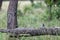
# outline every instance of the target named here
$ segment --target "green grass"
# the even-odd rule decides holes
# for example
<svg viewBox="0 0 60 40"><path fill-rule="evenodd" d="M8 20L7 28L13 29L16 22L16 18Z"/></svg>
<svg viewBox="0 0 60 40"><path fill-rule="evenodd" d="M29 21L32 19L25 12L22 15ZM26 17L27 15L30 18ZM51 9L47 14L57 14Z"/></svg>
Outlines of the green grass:
<svg viewBox="0 0 60 40"><path fill-rule="evenodd" d="M21 27L30 27L39 28L44 22L46 28L47 27L57 27L55 26L59 27L60 25L60 21L56 19L50 20L52 21L46 21L49 19L45 20L47 19L43 17L47 17L48 19L48 14L47 16L43 16L47 14L44 14L47 12L44 11L40 12L39 10L39 13L35 12L32 13L34 14L30 13L29 12L22 16L21 17L19 13L18 18L18 26ZM0 28L7 28L7 14L8 2L3 2L2 11L0 11ZM30 37L25 38L27 37L20 37L20 40L60 40L60 36L56 36L48 35L45 35L43 36ZM3 33L0 33L0 40L7 40L7 34ZM18 6L18 10L20 10L20 6ZM20 4L21 3L17 4L20 5Z"/></svg>

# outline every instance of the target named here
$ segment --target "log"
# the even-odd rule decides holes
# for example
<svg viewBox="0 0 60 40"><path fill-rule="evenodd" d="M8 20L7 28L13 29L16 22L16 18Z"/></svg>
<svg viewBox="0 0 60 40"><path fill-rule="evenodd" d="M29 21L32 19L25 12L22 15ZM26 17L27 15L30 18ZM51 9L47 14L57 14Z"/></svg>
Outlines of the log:
<svg viewBox="0 0 60 40"><path fill-rule="evenodd" d="M10 33L14 34L12 33L21 34L30 34L30 36L34 36L47 35L60 35L60 28L58 27L55 27L51 28L37 28L39 29L35 28L37 29L33 28L22 28L10 29L0 29L0 32L5 33Z"/></svg>

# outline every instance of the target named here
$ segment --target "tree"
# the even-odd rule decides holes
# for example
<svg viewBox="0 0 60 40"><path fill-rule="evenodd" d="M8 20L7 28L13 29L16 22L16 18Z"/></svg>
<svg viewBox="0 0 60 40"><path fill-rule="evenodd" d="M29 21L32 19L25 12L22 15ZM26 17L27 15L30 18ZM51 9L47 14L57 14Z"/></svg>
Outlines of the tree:
<svg viewBox="0 0 60 40"><path fill-rule="evenodd" d="M53 5L56 5L58 8L60 5L60 0L45 0L45 4L46 3L48 8L48 12L50 16L49 15L49 20L52 20L53 15L51 11ZM58 13L57 12L58 17L56 18L59 19L60 18L60 14L59 16L60 13Z"/></svg>
<svg viewBox="0 0 60 40"><path fill-rule="evenodd" d="M50 15L48 20L52 20L52 16L51 9L53 4L53 0L45 0L46 5L47 3L48 11L49 15Z"/></svg>
<svg viewBox="0 0 60 40"><path fill-rule="evenodd" d="M7 29L13 29L18 27L17 24L17 10L18 0L10 0L10 1L7 13ZM8 40L14 40L12 39L8 38L10 39ZM11 34L10 37L12 36Z"/></svg>
<svg viewBox="0 0 60 40"><path fill-rule="evenodd" d="M8 17L7 20L8 18L7 22L8 20L7 25L8 30L9 29L13 29L18 27L17 24L17 10L18 0L10 0L9 7L8 6L7 17Z"/></svg>
<svg viewBox="0 0 60 40"><path fill-rule="evenodd" d="M0 9L1 11L2 3L3 0L0 0Z"/></svg>
<svg viewBox="0 0 60 40"><path fill-rule="evenodd" d="M33 7L34 4L34 0L30 0L30 1Z"/></svg>

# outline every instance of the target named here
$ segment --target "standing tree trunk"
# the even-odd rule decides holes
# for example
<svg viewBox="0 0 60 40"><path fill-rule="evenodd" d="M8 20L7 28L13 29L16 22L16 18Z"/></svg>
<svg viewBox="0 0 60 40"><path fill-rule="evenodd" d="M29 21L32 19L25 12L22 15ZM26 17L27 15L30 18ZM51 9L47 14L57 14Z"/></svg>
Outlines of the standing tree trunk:
<svg viewBox="0 0 60 40"><path fill-rule="evenodd" d="M0 9L1 11L2 3L3 0L0 0Z"/></svg>
<svg viewBox="0 0 60 40"><path fill-rule="evenodd" d="M17 10L18 0L10 0L10 1L7 13L8 20L6 21L8 21L7 24L7 28L9 29L13 29L18 27L17 24Z"/></svg>
<svg viewBox="0 0 60 40"><path fill-rule="evenodd" d="M8 16L7 21L7 28L9 29L13 29L18 27L17 24L17 10L18 0L10 0L10 1L7 13L7 18ZM11 39L12 33L10 36L9 34L9 39L7 40L17 40L15 39ZM15 36L14 32L13 35Z"/></svg>
<svg viewBox="0 0 60 40"><path fill-rule="evenodd" d="M30 1L33 7L34 4L34 0L30 0Z"/></svg>
<svg viewBox="0 0 60 40"><path fill-rule="evenodd" d="M51 8L52 10L52 5L48 5L48 6L49 18L48 20L51 21L52 19L52 15Z"/></svg>

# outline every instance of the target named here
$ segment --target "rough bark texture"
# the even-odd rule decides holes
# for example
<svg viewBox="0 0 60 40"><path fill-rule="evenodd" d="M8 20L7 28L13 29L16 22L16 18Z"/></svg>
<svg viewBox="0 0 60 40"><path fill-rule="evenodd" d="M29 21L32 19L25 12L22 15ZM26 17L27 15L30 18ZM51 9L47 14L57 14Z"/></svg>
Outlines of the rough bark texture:
<svg viewBox="0 0 60 40"><path fill-rule="evenodd" d="M23 34L29 34L30 36L34 36L47 35L60 35L60 28L41 28L37 29L31 28L18 28L14 29L11 29L13 30L7 29L0 29L0 32L7 33L11 33L14 34L12 33Z"/></svg>
<svg viewBox="0 0 60 40"><path fill-rule="evenodd" d="M7 22L8 20L7 25L8 30L9 29L13 29L18 27L17 24L17 10L18 0L10 0L9 7L8 6L7 17L8 17L7 20L8 18Z"/></svg>
<svg viewBox="0 0 60 40"><path fill-rule="evenodd" d="M1 11L2 3L3 0L0 0L0 9Z"/></svg>
<svg viewBox="0 0 60 40"><path fill-rule="evenodd" d="M18 0L10 0L10 1L7 13L7 18L8 16L7 21L7 29L14 29L18 27L17 24L17 10ZM19 40L14 38L11 39L12 34L10 34L8 40ZM16 35L16 38L18 34L13 34Z"/></svg>

